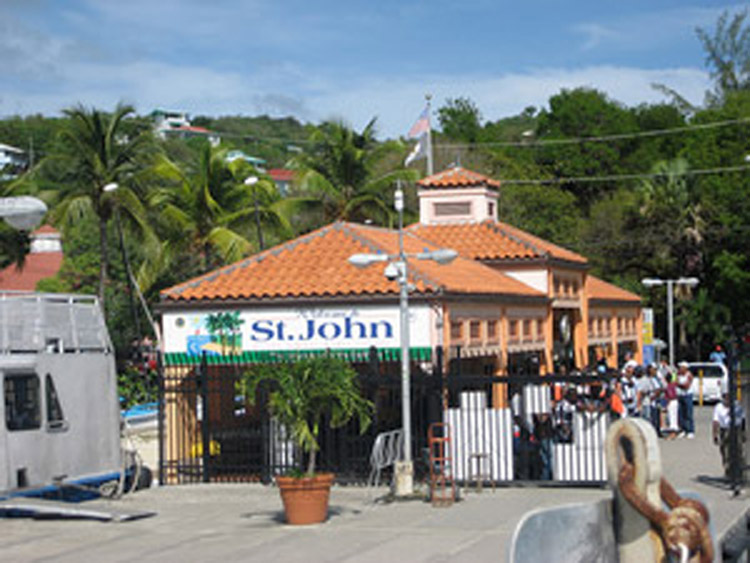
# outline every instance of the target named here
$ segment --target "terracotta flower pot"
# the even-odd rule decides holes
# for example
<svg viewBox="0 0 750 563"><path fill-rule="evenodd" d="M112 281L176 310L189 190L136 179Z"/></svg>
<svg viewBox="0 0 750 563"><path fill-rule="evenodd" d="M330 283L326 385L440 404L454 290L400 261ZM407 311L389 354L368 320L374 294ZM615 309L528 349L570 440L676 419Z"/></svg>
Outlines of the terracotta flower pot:
<svg viewBox="0 0 750 563"><path fill-rule="evenodd" d="M299 477L280 476L275 479L279 488L284 506L287 523L294 525L302 525L320 523L327 519L330 490L334 477L332 473L318 474L312 477Z"/></svg>

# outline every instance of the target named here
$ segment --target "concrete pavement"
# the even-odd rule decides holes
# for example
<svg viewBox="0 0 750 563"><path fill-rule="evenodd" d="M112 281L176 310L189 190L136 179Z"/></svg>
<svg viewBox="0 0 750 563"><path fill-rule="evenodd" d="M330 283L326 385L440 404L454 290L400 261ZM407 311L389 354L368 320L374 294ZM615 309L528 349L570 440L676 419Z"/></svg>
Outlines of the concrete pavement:
<svg viewBox="0 0 750 563"><path fill-rule="evenodd" d="M116 501L95 501L121 508L157 510L157 517L118 524L87 521L33 521L21 519L0 519L0 559L6 561L308 561L503 561L516 523L530 510L569 503L590 502L611 496L605 489L511 488L485 489L482 493L468 492L461 501L448 508L434 508L428 503L416 501L372 505L369 490L357 487L336 487L332 490L330 519L324 524L305 527L283 526L281 505L276 488L251 484L214 484L154 488ZM664 473L677 489L690 489L700 494L709 506L715 531L720 534L748 508L747 495L732 499L728 491L712 480L722 473L717 447L710 443L710 408L696 410L698 432L695 440L662 441Z"/></svg>

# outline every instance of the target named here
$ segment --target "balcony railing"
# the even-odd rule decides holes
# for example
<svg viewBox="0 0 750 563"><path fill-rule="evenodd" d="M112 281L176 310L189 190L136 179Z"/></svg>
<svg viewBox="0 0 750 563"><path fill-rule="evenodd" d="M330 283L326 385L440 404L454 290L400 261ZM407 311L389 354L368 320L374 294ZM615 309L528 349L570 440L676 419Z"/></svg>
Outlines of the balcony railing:
<svg viewBox="0 0 750 563"><path fill-rule="evenodd" d="M4 291L0 293L0 353L14 353L51 352L64 353L111 350L111 343L97 298L92 296Z"/></svg>

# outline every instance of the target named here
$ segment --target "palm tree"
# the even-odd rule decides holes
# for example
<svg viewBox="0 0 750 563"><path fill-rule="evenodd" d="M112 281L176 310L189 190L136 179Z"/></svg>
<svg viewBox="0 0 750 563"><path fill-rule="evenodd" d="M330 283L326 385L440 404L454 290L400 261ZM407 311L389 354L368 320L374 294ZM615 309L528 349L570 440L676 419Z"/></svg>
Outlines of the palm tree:
<svg viewBox="0 0 750 563"><path fill-rule="evenodd" d="M704 236L706 226L701 205L688 180L689 165L685 159L679 158L673 160L656 162L652 170L654 177L643 181L640 186L639 194L642 202L640 210L641 218L645 220L649 235L647 239L652 255L650 262L655 274L662 276L680 276L685 275L700 276L703 269L703 258ZM688 317L683 315L679 320L679 347L684 350L687 346L687 329ZM692 299L693 289L688 286L678 286L675 298L682 300ZM712 304L704 294L701 306L704 309Z"/></svg>
<svg viewBox="0 0 750 563"><path fill-rule="evenodd" d="M117 205L122 210L128 223L139 227L140 233L153 242L142 202L142 191L138 184L140 176L148 166L155 149L150 132L144 131L128 136L123 127L130 116L134 114L134 108L129 105L118 104L113 113L108 114L94 108L87 108L81 105L63 111L70 120L61 134L60 149L47 159L47 164L58 163L64 167L66 180L53 195L56 202L51 215L52 220L64 229L85 218L92 217L98 223L99 243L99 271L98 296L103 309L108 275L108 246L107 227Z"/></svg>
<svg viewBox="0 0 750 563"><path fill-rule="evenodd" d="M382 225L392 225L395 215L388 198L395 180L415 181L417 173L413 170L401 168L400 163L405 148L398 140L379 144L375 138L375 117L359 133L341 122L334 121L324 122L311 136L312 150L292 163L299 171L300 186L305 193L316 195L320 198L324 221L339 220L373 220ZM399 158L399 169L392 170L385 162L389 155Z"/></svg>
<svg viewBox="0 0 750 563"><path fill-rule="evenodd" d="M258 387L265 383L271 386L267 406L271 415L284 425L302 450L309 454L307 469L307 477L315 473L316 461L321 431L326 420L331 428L341 427L353 419L358 420L360 432L364 432L370 424L374 405L362 396L357 380L357 373L346 361L328 354L320 356L301 358L296 361L273 364L258 364L242 375L236 386L238 393L245 397L251 404L255 404Z"/></svg>
<svg viewBox="0 0 750 563"><path fill-rule="evenodd" d="M266 240L270 237L275 242L290 239L293 235L292 218L298 213L314 207L320 202L316 199L307 197L294 197L282 198L275 184L268 175L259 171L243 159L236 159L229 163L228 167L241 196L242 203L237 211L226 216L229 224L248 233L248 238L255 238L258 251L267 247ZM248 229L250 219L255 228Z"/></svg>
<svg viewBox="0 0 750 563"><path fill-rule="evenodd" d="M156 174L167 184L154 190L150 198L150 206L155 210L166 245L162 269L167 268L179 256L188 253L197 254L200 259L199 270L204 273L219 264L238 260L253 250L251 220L253 211L252 196L248 186L232 174L232 169L226 159L226 151L206 144L200 148L198 162L190 169L184 169L163 157L156 167Z"/></svg>
<svg viewBox="0 0 750 563"><path fill-rule="evenodd" d="M679 158L671 161L660 161L653 167L652 172L656 177L642 181L639 191L641 202L640 214L654 232L651 242L654 248L654 255L659 248L665 255L666 267L678 271L672 272L680 275L698 273L702 265L702 250L706 225L702 208L688 182L688 161ZM683 264L677 263L682 258Z"/></svg>
<svg viewBox="0 0 750 563"><path fill-rule="evenodd" d="M19 269L23 268L30 246L30 241L28 233L23 231L19 231L9 226L2 225L0 228L0 264L4 265L7 263L15 264Z"/></svg>
<svg viewBox="0 0 750 563"><path fill-rule="evenodd" d="M226 355L229 351L236 352L238 345L237 338L241 325L245 323L240 317L239 310L232 312L220 312L208 315L206 319L206 328L211 335L217 337L222 349L222 354Z"/></svg>
<svg viewBox="0 0 750 563"><path fill-rule="evenodd" d="M692 335L695 348L694 352L696 360L702 359L702 345L706 340L712 343L723 342L727 336L725 327L730 323L731 313L725 306L712 300L707 288L699 288L692 300L685 302L677 318L680 326L685 328L681 332L681 336L687 332ZM686 338L680 345L684 348L687 344Z"/></svg>

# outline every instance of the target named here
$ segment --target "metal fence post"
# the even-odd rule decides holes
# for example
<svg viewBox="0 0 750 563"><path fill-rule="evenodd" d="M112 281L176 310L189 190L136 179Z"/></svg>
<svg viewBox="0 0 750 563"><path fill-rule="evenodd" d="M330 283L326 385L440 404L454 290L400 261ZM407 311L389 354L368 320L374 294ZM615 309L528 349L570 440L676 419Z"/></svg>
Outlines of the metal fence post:
<svg viewBox="0 0 750 563"><path fill-rule="evenodd" d="M380 372L379 363L378 351L375 346L371 346L369 350L368 357L368 361L370 374L373 378L378 376Z"/></svg>
<svg viewBox="0 0 750 563"><path fill-rule="evenodd" d="M443 422L443 403L445 380L444 382L443 363L443 351L442 346L437 346L435 350L435 361L433 369L433 373L429 380L430 384L427 387L428 393L428 422L427 426L435 422Z"/></svg>
<svg viewBox="0 0 750 563"><path fill-rule="evenodd" d="M736 376L738 359L736 338L733 333L730 341L727 346L728 382L727 389L729 393L730 424L729 433L729 475L728 475L733 496L738 496L740 493L741 469L740 465L745 463L740 460L738 443L739 435L737 431L736 409L737 393Z"/></svg>
<svg viewBox="0 0 750 563"><path fill-rule="evenodd" d="M261 474L261 482L266 485L271 483L274 470L274 457L275 457L273 440L270 427L270 416L268 412L268 392L266 383L264 382L258 386L258 404L260 408L261 418L261 457L262 461Z"/></svg>
<svg viewBox="0 0 750 563"><path fill-rule="evenodd" d="M165 410L165 373L163 359L161 351L157 351L157 379L158 395L157 400L158 418L157 422L158 434L158 468L159 484L162 485L166 484L165 441L165 426L164 422Z"/></svg>
<svg viewBox="0 0 750 563"><path fill-rule="evenodd" d="M210 441L209 412L208 373L206 355L205 350L202 354L198 379L199 383L202 403L201 436L202 440L202 481L206 483L210 482L210 454L211 446Z"/></svg>

